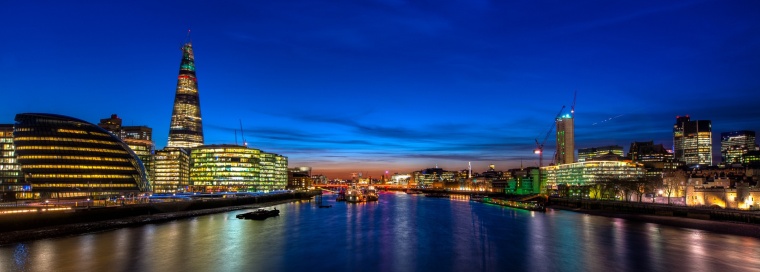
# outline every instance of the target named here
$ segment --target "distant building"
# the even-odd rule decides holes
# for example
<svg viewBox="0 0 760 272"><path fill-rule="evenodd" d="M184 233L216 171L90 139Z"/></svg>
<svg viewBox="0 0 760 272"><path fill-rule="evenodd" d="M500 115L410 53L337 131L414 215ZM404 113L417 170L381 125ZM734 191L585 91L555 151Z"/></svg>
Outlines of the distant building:
<svg viewBox="0 0 760 272"><path fill-rule="evenodd" d="M183 54L178 77L175 97L171 120L167 147L178 148L190 148L203 145L204 141L199 94L194 61L194 55L191 42L187 42L182 47Z"/></svg>
<svg viewBox="0 0 760 272"><path fill-rule="evenodd" d="M611 154L622 157L624 153L623 147L615 145L611 146L593 147L590 148L578 149L578 162L584 162L592 159L598 157Z"/></svg>
<svg viewBox="0 0 760 272"><path fill-rule="evenodd" d="M122 119L117 116L117 114L112 114L110 118L100 119L98 126L106 130L123 140L138 157L142 162L146 170L150 182L152 183L155 178L154 159L155 145L152 139L152 128L145 126L122 126Z"/></svg>
<svg viewBox="0 0 760 272"><path fill-rule="evenodd" d="M414 182L417 186L425 188L432 187L435 182L443 183L450 182L457 182L456 175L457 177L458 172L454 171L447 171L441 168L429 168L418 171L412 172L412 178Z"/></svg>
<svg viewBox="0 0 760 272"><path fill-rule="evenodd" d="M313 184L327 184L328 182L328 180L326 176L321 174L317 175L312 175L311 177Z"/></svg>
<svg viewBox="0 0 760 272"><path fill-rule="evenodd" d="M683 163L676 161L672 152L668 150L661 144L654 144L652 140L647 142L632 142L627 157L633 162L642 163L647 171L647 176L654 178L660 177L661 178L664 171L674 170L683 165Z"/></svg>
<svg viewBox="0 0 760 272"><path fill-rule="evenodd" d="M180 148L166 148L155 151L154 162L154 166L153 193L175 193L193 191L190 187L190 154L188 149Z"/></svg>
<svg viewBox="0 0 760 272"><path fill-rule="evenodd" d="M689 166L702 165L708 166L712 165L712 136L711 121L707 120L696 120L692 121L688 115L683 117L677 116L673 131L674 133L674 141L675 159L684 163Z"/></svg>
<svg viewBox="0 0 760 272"><path fill-rule="evenodd" d="M570 114L566 114L559 117L556 121L556 161L557 164L567 164L575 162L574 128L574 118Z"/></svg>
<svg viewBox="0 0 760 272"><path fill-rule="evenodd" d="M49 114L27 113L15 115L14 141L17 159L26 182L32 185L32 198L65 198L88 197L107 197L151 191L146 171L136 154L121 140L107 131L93 124L77 119L65 116Z"/></svg>
<svg viewBox="0 0 760 272"><path fill-rule="evenodd" d="M312 184L313 182L310 175L311 171L311 167L297 167L293 168L289 168L288 173L288 183L285 189L296 190L302 190L307 189L313 186Z"/></svg>
<svg viewBox="0 0 760 272"><path fill-rule="evenodd" d="M744 130L742 131L737 131L721 133L721 158L723 163L728 165L739 164L745 164L744 155L750 151L755 151L757 147L755 140L755 132Z"/></svg>
<svg viewBox="0 0 760 272"><path fill-rule="evenodd" d="M540 175L540 169L536 167L524 168L512 169L508 171L510 173L504 191L506 194L517 195L540 194L542 190Z"/></svg>

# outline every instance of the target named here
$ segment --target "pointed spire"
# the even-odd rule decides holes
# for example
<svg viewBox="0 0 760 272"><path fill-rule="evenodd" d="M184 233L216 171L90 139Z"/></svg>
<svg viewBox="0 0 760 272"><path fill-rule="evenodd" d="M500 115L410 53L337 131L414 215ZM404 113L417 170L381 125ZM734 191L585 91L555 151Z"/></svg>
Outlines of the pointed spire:
<svg viewBox="0 0 760 272"><path fill-rule="evenodd" d="M183 55L181 60L176 90L174 105L170 127L169 136L168 147L193 147L203 145L204 142L198 88L195 70L193 48L189 41L182 46ZM188 31L188 39L190 31Z"/></svg>

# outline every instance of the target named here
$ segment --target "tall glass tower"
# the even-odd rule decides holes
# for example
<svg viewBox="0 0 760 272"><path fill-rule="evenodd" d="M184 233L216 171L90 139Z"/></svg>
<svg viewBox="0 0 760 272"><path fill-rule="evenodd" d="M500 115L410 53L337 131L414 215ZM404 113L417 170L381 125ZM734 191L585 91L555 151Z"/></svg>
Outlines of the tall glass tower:
<svg viewBox="0 0 760 272"><path fill-rule="evenodd" d="M555 161L557 165L567 164L575 162L574 130L574 117L570 114L565 114L556 119L556 148Z"/></svg>
<svg viewBox="0 0 760 272"><path fill-rule="evenodd" d="M195 72L194 57L191 42L187 42L182 46L183 56L181 61L171 122L167 147L174 148L190 148L203 145L204 141L203 135L199 96L196 76Z"/></svg>

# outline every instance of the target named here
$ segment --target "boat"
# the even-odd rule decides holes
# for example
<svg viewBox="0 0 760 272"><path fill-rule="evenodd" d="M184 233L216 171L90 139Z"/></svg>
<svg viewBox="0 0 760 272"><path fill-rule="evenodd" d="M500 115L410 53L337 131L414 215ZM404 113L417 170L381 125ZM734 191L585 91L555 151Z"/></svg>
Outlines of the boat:
<svg viewBox="0 0 760 272"><path fill-rule="evenodd" d="M363 193L359 189L355 188L351 188L347 190L345 197L345 201L351 203L357 203L366 201L366 199Z"/></svg>
<svg viewBox="0 0 760 272"><path fill-rule="evenodd" d="M275 208L273 210L259 209L255 211L236 215L236 218L241 219L262 220L264 220L270 217L279 216L280 211Z"/></svg>
<svg viewBox="0 0 760 272"><path fill-rule="evenodd" d="M369 186L365 192L365 200L368 201L378 201L379 197L377 192L373 186Z"/></svg>
<svg viewBox="0 0 760 272"><path fill-rule="evenodd" d="M482 199L482 203L493 204L514 208L526 210L533 211L545 212L546 210L545 204L543 202L533 201L519 201L502 199L496 198L485 197Z"/></svg>

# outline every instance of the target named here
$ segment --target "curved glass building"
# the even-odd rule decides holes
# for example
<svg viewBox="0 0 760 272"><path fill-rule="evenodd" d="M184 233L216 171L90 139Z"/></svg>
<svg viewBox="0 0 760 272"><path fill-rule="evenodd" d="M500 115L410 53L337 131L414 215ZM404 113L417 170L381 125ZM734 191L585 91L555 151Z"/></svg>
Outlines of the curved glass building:
<svg viewBox="0 0 760 272"><path fill-rule="evenodd" d="M82 120L60 115L33 113L16 114L14 133L17 160L21 167L22 174L26 182L32 185L32 192L39 193L40 198L59 198L90 197L133 194L151 190L144 166L138 157L122 140L100 127Z"/></svg>

